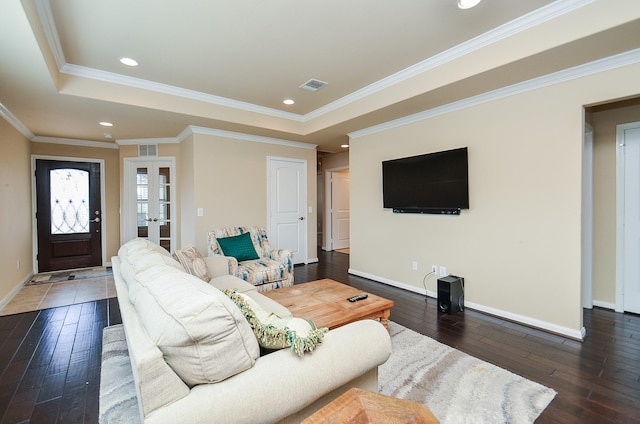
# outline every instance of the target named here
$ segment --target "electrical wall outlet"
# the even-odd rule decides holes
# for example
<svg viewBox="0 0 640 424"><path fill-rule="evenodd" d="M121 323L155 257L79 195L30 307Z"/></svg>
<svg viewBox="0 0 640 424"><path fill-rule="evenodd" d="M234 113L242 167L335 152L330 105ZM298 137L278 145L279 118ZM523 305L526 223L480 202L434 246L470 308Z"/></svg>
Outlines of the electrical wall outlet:
<svg viewBox="0 0 640 424"><path fill-rule="evenodd" d="M431 268L431 273L436 276L437 276L438 270L438 269L437 265L432 265Z"/></svg>
<svg viewBox="0 0 640 424"><path fill-rule="evenodd" d="M417 271L418 269L418 265L417 261L413 261L412 264L412 270Z"/></svg>
<svg viewBox="0 0 640 424"><path fill-rule="evenodd" d="M439 275L442 277L447 275L447 270L445 266L440 266L439 269Z"/></svg>

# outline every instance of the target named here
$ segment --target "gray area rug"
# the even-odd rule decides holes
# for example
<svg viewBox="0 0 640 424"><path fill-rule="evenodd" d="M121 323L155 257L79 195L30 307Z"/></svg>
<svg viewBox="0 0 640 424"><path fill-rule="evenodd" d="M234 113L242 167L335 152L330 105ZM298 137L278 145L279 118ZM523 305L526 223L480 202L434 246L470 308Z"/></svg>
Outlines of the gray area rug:
<svg viewBox="0 0 640 424"><path fill-rule="evenodd" d="M555 397L557 393L553 390L445 345L395 323L390 322L393 352L388 361L379 368L379 385L381 393L426 404L442 424L469 423L532 423Z"/></svg>
<svg viewBox="0 0 640 424"><path fill-rule="evenodd" d="M137 424L141 423L136 393L124 330L122 324L103 328L103 339L99 409L99 424Z"/></svg>
<svg viewBox="0 0 640 424"><path fill-rule="evenodd" d="M379 370L379 384L381 393L426 404L443 424L470 423L532 423L556 395L555 391L447 346L395 323L390 322L393 351L389 359ZM118 325L104 328L100 391L99 420L100 424L136 424L140 422L137 400L123 327Z"/></svg>

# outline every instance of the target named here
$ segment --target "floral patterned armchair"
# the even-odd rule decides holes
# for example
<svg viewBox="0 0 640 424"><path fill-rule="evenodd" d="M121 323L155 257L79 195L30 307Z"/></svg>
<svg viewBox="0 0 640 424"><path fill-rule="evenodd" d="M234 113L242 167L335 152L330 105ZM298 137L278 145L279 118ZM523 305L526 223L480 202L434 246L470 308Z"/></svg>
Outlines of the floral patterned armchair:
<svg viewBox="0 0 640 424"><path fill-rule="evenodd" d="M275 249L270 246L265 229L257 226L251 227L237 227L217 228L209 232L207 239L209 256L223 256L227 258L229 263L229 274L236 276L252 284L261 292L282 287L292 286L294 279L293 270L292 251L284 249ZM251 250L250 255L245 255L247 249ZM255 250L255 257L253 251L251 247Z"/></svg>

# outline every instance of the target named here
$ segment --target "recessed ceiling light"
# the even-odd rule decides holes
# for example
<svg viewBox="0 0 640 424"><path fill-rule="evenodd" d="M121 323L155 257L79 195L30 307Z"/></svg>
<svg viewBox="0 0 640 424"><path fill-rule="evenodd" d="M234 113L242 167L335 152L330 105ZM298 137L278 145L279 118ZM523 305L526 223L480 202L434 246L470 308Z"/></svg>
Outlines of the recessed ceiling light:
<svg viewBox="0 0 640 424"><path fill-rule="evenodd" d="M113 125L113 123L105 121L103 121L98 123L102 126L108 127L112 127Z"/></svg>
<svg viewBox="0 0 640 424"><path fill-rule="evenodd" d="M283 102L284 104L288 105L292 105L296 102L294 100L290 99L285 99Z"/></svg>
<svg viewBox="0 0 640 424"><path fill-rule="evenodd" d="M458 7L461 9L468 9L473 7L479 4L481 0L458 0Z"/></svg>
<svg viewBox="0 0 640 424"><path fill-rule="evenodd" d="M134 59L127 57L122 57L119 59L122 64L133 67L138 66L138 62Z"/></svg>
<svg viewBox="0 0 640 424"><path fill-rule="evenodd" d="M349 144L342 144L341 147L344 148L348 148L349 146Z"/></svg>

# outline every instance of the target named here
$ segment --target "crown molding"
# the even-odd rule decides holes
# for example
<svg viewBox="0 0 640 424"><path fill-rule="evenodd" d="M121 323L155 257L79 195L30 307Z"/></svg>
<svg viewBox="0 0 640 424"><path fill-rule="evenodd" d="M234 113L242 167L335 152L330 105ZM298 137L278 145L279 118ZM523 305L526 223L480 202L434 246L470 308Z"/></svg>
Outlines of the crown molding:
<svg viewBox="0 0 640 424"><path fill-rule="evenodd" d="M350 133L348 135L350 139L354 139L413 123L496 100L557 84L640 62L640 48L598 60L512 85L474 96L424 111Z"/></svg>
<svg viewBox="0 0 640 424"><path fill-rule="evenodd" d="M317 145L313 144L295 141L274 138L249 134L209 128L190 125L176 138L181 142L189 136L195 134L208 135L212 136L236 139L246 141L286 146L311 150L316 149Z"/></svg>
<svg viewBox="0 0 640 424"><path fill-rule="evenodd" d="M120 139L115 141L119 145L133 145L156 144L167 144L178 143L180 142L177 137L168 137L164 138L156 138L134 139Z"/></svg>
<svg viewBox="0 0 640 424"><path fill-rule="evenodd" d="M40 19L41 26L52 54L56 63L57 67L60 71L66 62L66 61L60 40L50 4L50 0L34 0L35 7Z"/></svg>
<svg viewBox="0 0 640 424"><path fill-rule="evenodd" d="M305 115L305 122L345 106L431 70L502 40L571 12L593 2L594 0L559 0L555 2L515 19L474 38L453 47L396 73L382 79Z"/></svg>
<svg viewBox="0 0 640 424"><path fill-rule="evenodd" d="M257 113L274 117L287 119L299 122L303 122L303 117L300 115L236 100L170 85L96 69L67 63L62 66L59 72L69 75L126 86L189 99L201 102Z"/></svg>
<svg viewBox="0 0 640 424"><path fill-rule="evenodd" d="M380 80L304 115L296 114L254 104L165 84L67 63L65 59L51 10L50 0L35 0L41 23L60 72L70 75L132 87L194 100L298 122L305 123L419 75L499 41L571 12L595 1L596 0L559 0L520 17L434 56Z"/></svg>
<svg viewBox="0 0 640 424"><path fill-rule="evenodd" d="M35 136L31 138L31 142L42 143L59 144L76 146L85 147L102 148L111 149L118 149L119 147L117 144L108 142L102 142L86 140L69 139L65 138L51 137Z"/></svg>
<svg viewBox="0 0 640 424"><path fill-rule="evenodd" d="M30 140L35 136L16 116L12 114L10 110L3 104L0 101L0 116L4 119L25 137Z"/></svg>

